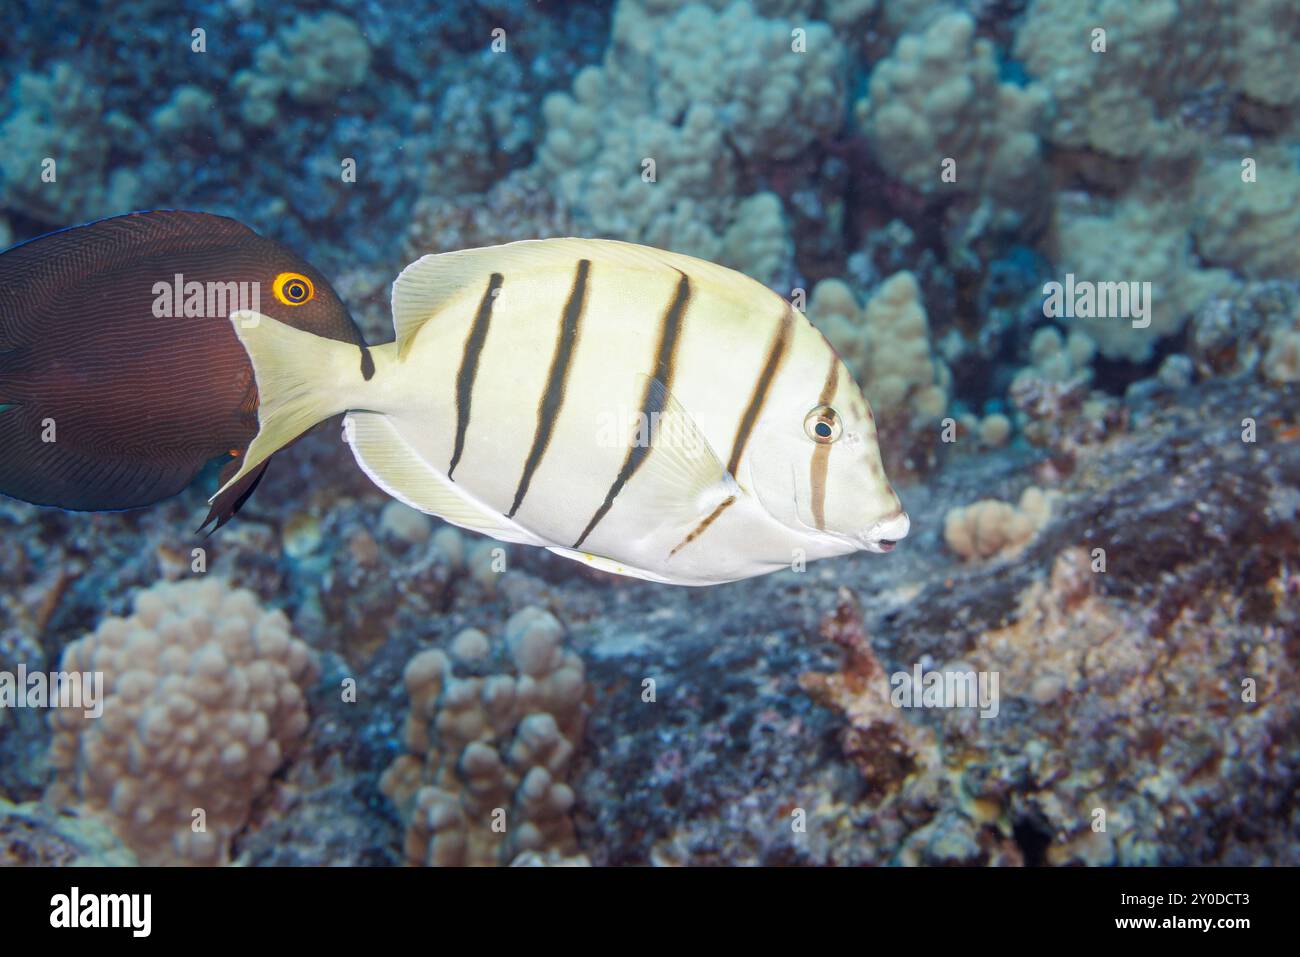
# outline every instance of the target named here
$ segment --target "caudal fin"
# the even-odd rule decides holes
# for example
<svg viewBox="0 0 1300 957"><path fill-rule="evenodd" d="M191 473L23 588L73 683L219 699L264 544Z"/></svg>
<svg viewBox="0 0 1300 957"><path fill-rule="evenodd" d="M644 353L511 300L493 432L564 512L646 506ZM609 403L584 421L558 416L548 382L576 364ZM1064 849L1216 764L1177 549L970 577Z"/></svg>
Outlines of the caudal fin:
<svg viewBox="0 0 1300 957"><path fill-rule="evenodd" d="M369 354L353 345L298 330L260 313L247 311L231 313L230 321L252 362L259 398L259 431L243 456L241 468L227 480L209 502L214 502L257 470L267 458L322 421L349 408L349 401L365 383L364 369L374 373Z"/></svg>

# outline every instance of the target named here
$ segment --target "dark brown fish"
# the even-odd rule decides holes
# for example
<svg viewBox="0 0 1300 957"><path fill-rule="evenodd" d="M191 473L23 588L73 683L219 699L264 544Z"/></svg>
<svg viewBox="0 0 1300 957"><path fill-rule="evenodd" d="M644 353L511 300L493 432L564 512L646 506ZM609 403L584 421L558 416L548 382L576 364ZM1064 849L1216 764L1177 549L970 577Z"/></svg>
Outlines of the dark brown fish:
<svg viewBox="0 0 1300 957"><path fill-rule="evenodd" d="M364 369L371 358L349 313L324 276L292 251L233 220L200 212L152 211L125 215L49 234L0 253L0 493L36 504L75 510L114 510L145 506L178 493L213 459L225 457L223 478L234 475L257 428L258 396L250 364L227 316L240 308L254 308L294 327L358 346L358 362ZM219 528L242 506L263 476L258 468L218 498L204 523Z"/></svg>

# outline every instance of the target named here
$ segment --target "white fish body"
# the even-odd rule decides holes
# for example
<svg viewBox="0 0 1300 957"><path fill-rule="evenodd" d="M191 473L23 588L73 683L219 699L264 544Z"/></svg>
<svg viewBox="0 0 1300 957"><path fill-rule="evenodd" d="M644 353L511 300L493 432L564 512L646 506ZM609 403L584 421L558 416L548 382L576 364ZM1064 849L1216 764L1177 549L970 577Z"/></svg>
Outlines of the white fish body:
<svg viewBox="0 0 1300 957"><path fill-rule="evenodd" d="M393 285L396 342L370 350L374 365L367 380L352 347L302 333L260 315L231 317L252 359L261 397L261 429L244 460L246 470L317 421L346 410L345 434L361 467L386 492L416 508L505 541L537 545L605 570L667 583L700 585L736 580L862 549L887 550L908 531L908 520L883 473L869 405L823 336L782 298L742 274L690 257L614 241L566 239L530 241L426 257L408 266Z"/></svg>

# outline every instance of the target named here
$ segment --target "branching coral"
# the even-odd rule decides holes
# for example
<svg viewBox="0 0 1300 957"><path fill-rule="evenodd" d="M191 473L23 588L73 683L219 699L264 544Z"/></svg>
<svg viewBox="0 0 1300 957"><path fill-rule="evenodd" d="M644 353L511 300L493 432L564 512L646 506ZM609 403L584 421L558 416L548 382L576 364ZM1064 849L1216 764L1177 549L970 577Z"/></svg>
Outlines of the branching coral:
<svg viewBox="0 0 1300 957"><path fill-rule="evenodd" d="M1254 178L1243 179L1242 157L1231 157L1221 162L1205 164L1195 181L1195 197L1197 216L1192 227L1199 252L1208 263L1233 269L1250 278L1294 278L1300 275L1300 244L1295 241L1300 232L1300 170L1285 150L1271 149L1250 158L1256 165Z"/></svg>
<svg viewBox="0 0 1300 957"><path fill-rule="evenodd" d="M883 282L863 308L859 308L851 289L841 280L824 280L816 285L807 309L810 320L818 327L849 365L874 409L886 454L898 457L888 465L899 473L923 471L932 460L937 432L933 427L947 409L951 375L945 363L932 352L928 320L915 277L909 272L900 272Z"/></svg>
<svg viewBox="0 0 1300 957"><path fill-rule="evenodd" d="M1178 125L1171 107L1223 76L1233 63L1231 10L1236 0L1157 0L1136 4L1121 0L1034 0L1016 37L1015 54L1050 91L1055 104L1050 137L1058 146L1089 149L1123 160L1189 150L1193 136ZM1100 36L1094 37L1094 30L1105 30L1105 51L1100 51Z"/></svg>
<svg viewBox="0 0 1300 957"><path fill-rule="evenodd" d="M222 581L211 579L202 582L164 583L137 595L131 618L106 618L93 633L67 646L61 669L103 673L105 697L102 718L87 718L81 709L52 711L53 738L49 760L57 772L50 796L102 816L145 864L222 864L229 860L231 839L248 824L253 807L307 731L308 716L304 694L315 680L318 668L309 647L292 637L284 614L264 611L251 591L230 591Z"/></svg>
<svg viewBox="0 0 1300 957"><path fill-rule="evenodd" d="M185 84L176 88L167 102L155 110L151 118L152 127L162 136L174 136L183 134L211 124L216 106L216 99L210 92L192 84Z"/></svg>
<svg viewBox="0 0 1300 957"><path fill-rule="evenodd" d="M859 308L849 286L838 280L823 280L814 288L808 315L852 368L879 415L902 413L909 420L915 417L931 421L940 417L946 408L949 373L942 361L932 354L927 317L916 280L910 272L894 275L884 282L863 308Z"/></svg>
<svg viewBox="0 0 1300 957"><path fill-rule="evenodd" d="M440 650L423 651L408 662L404 677L412 705L404 733L408 752L386 770L380 787L397 805L407 823L405 850L410 863L431 865L508 864L527 852L551 852L568 857L577 852L570 814L575 795L564 781L585 725L585 681L582 660L562 648L563 628L550 613L531 607L514 614L504 627L504 641L495 644L482 632L471 628L458 634L448 654ZM499 665L503 643L514 673L492 670Z"/></svg>
<svg viewBox="0 0 1300 957"><path fill-rule="evenodd" d="M1291 0L1241 0L1235 5L1239 24L1236 47L1238 69L1235 86L1244 95L1268 107L1279 109L1294 108L1300 101L1300 85L1296 81L1295 65L1300 58L1300 7Z"/></svg>

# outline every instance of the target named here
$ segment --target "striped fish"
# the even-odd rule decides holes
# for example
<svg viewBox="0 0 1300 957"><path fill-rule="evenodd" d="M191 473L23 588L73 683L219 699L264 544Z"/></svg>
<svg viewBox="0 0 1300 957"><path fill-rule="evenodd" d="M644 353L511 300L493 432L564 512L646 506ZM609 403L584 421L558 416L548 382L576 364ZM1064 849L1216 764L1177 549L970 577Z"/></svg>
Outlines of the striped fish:
<svg viewBox="0 0 1300 957"><path fill-rule="evenodd" d="M732 581L862 549L883 552L908 533L909 521L883 471L871 408L846 368L819 332L783 298L741 273L683 255L608 240L552 239L426 256L407 267L394 283L392 306L397 341L370 349L374 368L362 369L356 350L248 311L230 317L252 361L261 398L258 434L244 458L245 471L324 418L346 411L345 435L361 468L388 494L422 511L503 541L535 545L610 572L671 584L700 585Z"/></svg>

